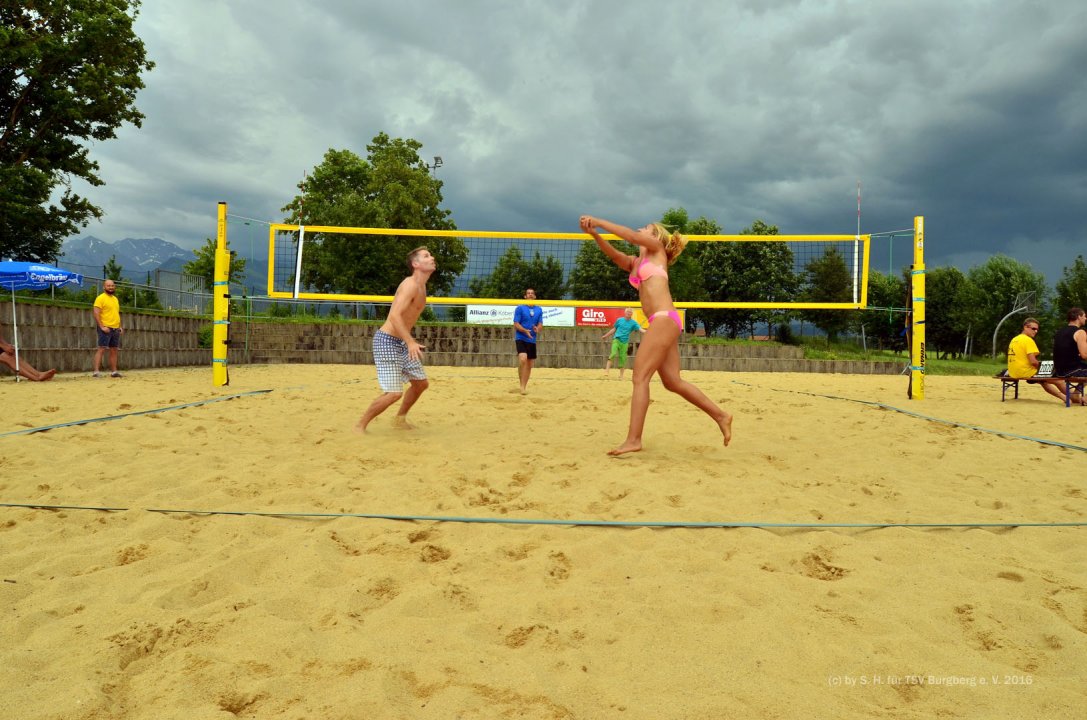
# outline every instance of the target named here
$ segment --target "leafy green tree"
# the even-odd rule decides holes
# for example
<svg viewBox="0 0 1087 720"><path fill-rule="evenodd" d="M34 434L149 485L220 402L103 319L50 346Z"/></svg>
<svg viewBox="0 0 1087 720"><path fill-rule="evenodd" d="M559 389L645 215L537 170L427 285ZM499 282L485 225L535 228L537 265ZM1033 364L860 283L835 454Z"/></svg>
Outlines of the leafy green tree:
<svg viewBox="0 0 1087 720"><path fill-rule="evenodd" d="M805 270L806 282L802 297L809 302L849 302L852 298L852 277L840 252L836 248L832 247L827 249L821 257L810 262ZM804 310L801 315L805 320L812 323L826 334L828 343L835 342L840 334L848 328L851 321L848 313L841 310Z"/></svg>
<svg viewBox="0 0 1087 720"><path fill-rule="evenodd" d="M139 11L140 0L28 0L16 2L0 2L0 256L47 262L58 254L62 240L102 214L102 210L71 190L71 178L79 178L96 187L104 184L88 151L94 143L115 138L117 128L127 122L139 127L144 116L134 106L137 91L145 86L140 75L154 66L147 58L143 42L133 32L133 22ZM49 200L61 190L57 205Z"/></svg>
<svg viewBox="0 0 1087 720"><path fill-rule="evenodd" d="M115 254L111 256L107 262L103 267L103 279L111 279L119 282L122 279L123 267L117 263Z"/></svg>
<svg viewBox="0 0 1087 720"><path fill-rule="evenodd" d="M532 261L525 261L518 246L511 246L500 258L491 274L474 278L468 283L471 297L494 298L514 298L523 297L525 289L530 287L535 290L538 299L561 299L565 294L565 287L562 264L553 256L542 257L537 251Z"/></svg>
<svg viewBox="0 0 1087 720"><path fill-rule="evenodd" d="M1054 300L1037 339L1044 352L1048 354L1050 349L1048 345L1054 332L1067 323L1067 312L1071 307L1087 308L1087 266L1082 255L1078 255L1070 266L1064 267L1061 278L1056 281Z"/></svg>
<svg viewBox="0 0 1087 720"><path fill-rule="evenodd" d="M414 140L394 139L380 132L367 147L368 155L365 159L348 150L329 150L307 179L299 184L300 194L282 208L288 223L333 226L446 230L456 229L448 210L440 208L442 182L432 177L425 162L417 155L422 143ZM416 246L427 245L437 262L437 271L429 278L429 292L437 296L448 292L467 263L468 251L462 239L412 236L371 236L348 234L307 234L302 268L303 284L320 292L392 295L407 273L406 256Z"/></svg>
<svg viewBox="0 0 1087 720"><path fill-rule="evenodd" d="M1026 292L1034 292L1039 310L1045 307L1048 294L1048 289L1043 275L1023 263L1006 256L998 254L989 258L983 265L972 267L967 274L968 283L962 295L965 319L973 328L972 332L986 352L991 351L991 344L998 324L1011 310L1017 295ZM996 342L997 355L1003 351L1012 337L1020 332L1022 321L1026 316L1023 312L1002 323ZM1039 347L1044 347L1044 341L1039 339Z"/></svg>
<svg viewBox="0 0 1087 720"><path fill-rule="evenodd" d="M1060 318L1062 324L1066 323L1066 313L1069 308L1076 307L1087 308L1087 263L1085 263L1083 255L1078 255L1070 267L1065 267L1061 278L1055 284L1056 293L1054 307Z"/></svg>
<svg viewBox="0 0 1087 720"><path fill-rule="evenodd" d="M152 284L151 274L149 270L146 274L145 284L149 288L139 291L138 295L140 303L140 307L155 309L162 309L162 305L158 293L150 288Z"/></svg>
<svg viewBox="0 0 1087 720"><path fill-rule="evenodd" d="M214 286L215 264L215 258L217 247L217 240L207 237L204 245L197 249L193 250L194 259L183 265L183 272L193 275L200 276L203 280L206 292L213 292ZM230 283L239 284L243 283L247 259L238 257L236 253L231 251L229 255L230 262L228 273L228 279Z"/></svg>
<svg viewBox="0 0 1087 720"><path fill-rule="evenodd" d="M926 271L925 305L926 325L926 344L930 352L935 351L938 357L956 356L965 350L968 335L972 330L968 312L970 292L968 278L955 267L937 267Z"/></svg>
<svg viewBox="0 0 1087 720"><path fill-rule="evenodd" d="M705 287L705 279L702 264L695 249L705 244L700 242L689 242L684 251L669 269L669 282L674 301L680 302L688 301L695 302L706 301L710 299ZM684 208L671 209L662 216L661 223L671 230L680 232L686 235L707 235L718 234L722 231L716 221L701 216L690 221ZM707 311L691 309L685 312L686 323L689 330L699 323L705 324L704 319L698 315Z"/></svg>
<svg viewBox="0 0 1087 720"><path fill-rule="evenodd" d="M689 212L684 208L681 207L677 208L671 208L661 215L660 223L671 231L686 234L695 234L690 228L692 223L689 217Z"/></svg>
<svg viewBox="0 0 1087 720"><path fill-rule="evenodd" d="M873 269L869 274L868 291L868 304L870 308L850 316L855 318L854 322L857 327L863 325L866 340L880 349L900 349L905 347L905 338L902 332L905 326L906 292L905 281L899 276L884 274Z"/></svg>
<svg viewBox="0 0 1087 720"><path fill-rule="evenodd" d="M102 279L113 279L116 284L116 297L121 306L127 308L154 309L162 309L161 303L156 292L147 288L141 289L131 283L123 280L124 269L116 260L116 256L112 255L102 269ZM97 294L96 290L90 290L91 301ZM150 273L147 273L147 286L151 284Z"/></svg>
<svg viewBox="0 0 1087 720"><path fill-rule="evenodd" d="M592 240L581 244L571 271L568 285L570 293L574 299L588 301L618 301L637 302L639 293L629 283L626 276L597 246ZM638 255L638 247L625 241L612 241L613 246L624 254Z"/></svg>
<svg viewBox="0 0 1087 720"><path fill-rule="evenodd" d="M794 255L786 243L742 242L708 242L695 244L705 290L709 300L719 302L789 301L796 298L801 282L793 270ZM735 338L742 334L753 335L756 323L765 323L771 326L776 322L787 322L788 314L782 311L767 310L727 309L700 311L710 335L723 329L728 337ZM757 219L748 227L741 230L740 235L778 235L778 227ZM711 232L700 232L696 234L721 234L715 222Z"/></svg>
<svg viewBox="0 0 1087 720"><path fill-rule="evenodd" d="M633 302L638 300L638 291L629 284L627 275L620 271L599 249L594 242L588 241L581 245L569 278L569 292L576 299L590 301L608 301ZM705 299L701 267L690 250L694 246L688 244L688 248L669 269L669 283L675 301L696 301ZM690 222L686 209L674 208L663 214L660 222L671 230L687 234L705 231L692 231L691 227L704 227L704 217ZM640 250L636 245L620 240L612 240L613 246L624 254L637 256ZM687 313L688 324L694 319L692 310Z"/></svg>

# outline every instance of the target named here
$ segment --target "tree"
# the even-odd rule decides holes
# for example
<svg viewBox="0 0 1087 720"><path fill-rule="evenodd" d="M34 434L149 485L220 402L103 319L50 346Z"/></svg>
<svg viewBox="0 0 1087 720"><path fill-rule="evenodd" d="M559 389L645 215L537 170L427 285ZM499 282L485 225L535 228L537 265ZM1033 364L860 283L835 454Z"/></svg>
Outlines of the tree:
<svg viewBox="0 0 1087 720"><path fill-rule="evenodd" d="M575 264L570 274L568 287L571 295L576 299L590 301L607 301L634 302L638 300L638 291L629 284L628 279L591 240L582 244L575 259ZM675 301L695 301L704 299L701 267L689 250L693 245L688 245L688 252L684 252L669 269L669 284ZM670 230L690 234L692 225L684 208L674 208L664 213L660 222ZM624 254L637 256L640 250L637 245L619 240L612 240L613 246ZM693 319L693 311L687 314L688 323ZM706 222L704 218L699 218L695 223Z"/></svg>
<svg viewBox="0 0 1087 720"><path fill-rule="evenodd" d="M894 348L905 348L905 338L903 332L905 321L906 288L905 282L901 277L882 273L873 269L869 274L867 301L870 308L862 311L855 315L855 325L863 326L866 341L876 343L880 349Z"/></svg>
<svg viewBox="0 0 1087 720"><path fill-rule="evenodd" d="M111 279L119 282L122 279L123 267L118 264L115 255L112 255L102 269L103 279Z"/></svg>
<svg viewBox="0 0 1087 720"><path fill-rule="evenodd" d="M704 287L708 299L717 302L784 302L795 298L799 290L799 279L793 270L794 255L786 243L742 242L707 242L696 244L696 257L702 271ZM752 335L756 324L761 322L770 325L787 319L787 312L770 310L725 309L727 310L701 310L709 334L722 328L731 339L743 334ZM740 231L740 235L778 235L778 227L756 219L752 225ZM712 227L694 234L720 234L720 228L714 222Z"/></svg>
<svg viewBox="0 0 1087 720"><path fill-rule="evenodd" d="M628 283L627 276L618 270L613 262L599 249L594 241L588 241L581 244L575 260L575 264L570 273L568 288L574 299L588 301L616 301L637 302L639 292ZM639 250L637 246L624 241L612 241L613 246L624 254L637 255Z"/></svg>
<svg viewBox="0 0 1087 720"><path fill-rule="evenodd" d="M684 251L669 269L669 284L674 300L678 302L695 302L710 300L705 288L705 279L702 265L696 252L691 252L705 243L688 243ZM687 210L675 207L662 215L661 224L672 231L688 235L707 235L718 234L722 231L716 221L700 216L692 220L687 220ZM690 329L703 320L699 317L697 308L685 312L686 326Z"/></svg>
<svg viewBox="0 0 1087 720"><path fill-rule="evenodd" d="M518 246L511 246L501 257L490 275L473 278L468 285L471 297L496 298L514 298L523 297L525 289L530 287L534 289L538 299L560 299L566 294L562 265L554 256L541 257L540 252L536 252L532 261L525 261Z"/></svg>
<svg viewBox="0 0 1087 720"><path fill-rule="evenodd" d="M151 288L152 284L151 274L149 270L146 274L145 281L146 288L142 290L138 290L134 289L135 302L138 307L144 309L154 309L159 310L163 309L158 292Z"/></svg>
<svg viewBox="0 0 1087 720"><path fill-rule="evenodd" d="M806 284L803 296L807 302L848 302L851 298L852 279L843 257L837 248L832 247L827 249L821 257L810 262L805 270ZM804 310L801 316L826 333L828 343L835 342L839 334L848 328L850 321L849 315L841 310Z"/></svg>
<svg viewBox="0 0 1087 720"><path fill-rule="evenodd" d="M965 350L968 333L973 332L967 310L969 306L969 281L963 273L954 267L937 267L926 271L925 306L926 328L926 344L942 358L956 355Z"/></svg>
<svg viewBox="0 0 1087 720"><path fill-rule="evenodd" d="M368 156L365 160L349 150L329 150L307 179L299 184L300 194L281 209L288 214L286 223L334 226L446 230L456 229L448 210L440 208L442 182L432 177L425 162L417 154L422 145L416 140L392 139L380 132L367 147ZM309 288L328 293L392 295L407 273L406 256L415 247L426 244L437 261L437 269L428 282L430 294L441 295L449 291L467 263L468 249L461 239L411 236L368 236L349 234L307 234L303 252L302 281Z"/></svg>
<svg viewBox="0 0 1087 720"><path fill-rule="evenodd" d="M1056 295L1054 303L1056 311L1061 320L1060 324L1064 324L1067 310L1072 307L1087 308L1087 266L1082 255L1078 255L1070 268L1065 266L1061 279L1055 283Z"/></svg>
<svg viewBox="0 0 1087 720"><path fill-rule="evenodd" d="M113 279L116 284L116 296L119 303L122 307L132 307L148 309L161 309L161 303L156 292L149 289L140 290L134 285L123 280L124 267L117 263L115 254L111 256L102 269L102 279ZM150 285L150 274L148 273L146 284Z"/></svg>
<svg viewBox="0 0 1087 720"><path fill-rule="evenodd" d="M199 276L203 279L206 292L214 292L215 259L217 248L217 241L207 237L204 245L193 251L195 258L183 265L183 272ZM229 258L228 279L230 283L241 284L243 280L247 259L238 257L235 252L229 252Z"/></svg>
<svg viewBox="0 0 1087 720"><path fill-rule="evenodd" d="M132 27L141 0L28 0L0 3L0 256L47 262L58 254L62 240L102 215L101 209L71 191L70 180L78 177L93 186L102 186L97 163L89 157L89 145L116 137L116 129L126 122L139 127L144 116L134 106L136 94L144 86L140 73L154 67ZM63 187L58 206L49 202L52 195Z"/></svg>
<svg viewBox="0 0 1087 720"><path fill-rule="evenodd" d="M1017 296L1024 292L1034 292L1039 310L1045 307L1048 291L1044 276L1022 263L1004 255L991 256L983 265L972 267L967 274L969 282L962 295L964 318L973 328L973 334L983 342L982 348L990 350L997 324L1010 312ZM1009 320L1002 325L1000 334L996 339L996 348L998 353L1006 347L1011 338L1019 332L1024 315ZM1039 347L1044 347L1044 340L1037 340Z"/></svg>

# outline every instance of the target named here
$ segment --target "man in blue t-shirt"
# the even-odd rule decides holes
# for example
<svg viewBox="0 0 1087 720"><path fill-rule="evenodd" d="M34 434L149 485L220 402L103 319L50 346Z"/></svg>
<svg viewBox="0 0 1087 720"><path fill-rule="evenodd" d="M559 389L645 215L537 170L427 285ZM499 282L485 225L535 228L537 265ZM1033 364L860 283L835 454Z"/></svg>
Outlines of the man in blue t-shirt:
<svg viewBox="0 0 1087 720"><path fill-rule="evenodd" d="M513 325L516 331L515 339L518 356L518 368L521 394L527 394L527 385L537 354L537 335L542 326L542 308L535 306L536 294L534 288L526 288L524 295L527 304L516 306Z"/></svg>
<svg viewBox="0 0 1087 720"><path fill-rule="evenodd" d="M627 308L623 317L616 320L611 330L603 335L602 339L606 340L611 336L615 335L611 345L611 350L605 368L605 375L607 378L614 359L619 369L619 379L622 380L626 364L630 336L634 332L641 332L642 328L638 322L633 319L633 308Z"/></svg>

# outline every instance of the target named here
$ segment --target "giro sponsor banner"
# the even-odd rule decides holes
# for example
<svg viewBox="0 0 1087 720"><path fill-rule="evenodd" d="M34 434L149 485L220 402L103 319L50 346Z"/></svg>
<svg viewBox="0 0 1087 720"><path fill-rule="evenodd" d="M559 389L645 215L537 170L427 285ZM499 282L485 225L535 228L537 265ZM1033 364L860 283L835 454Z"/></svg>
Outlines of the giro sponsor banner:
<svg viewBox="0 0 1087 720"><path fill-rule="evenodd" d="M601 327L610 327L614 325L615 321L625 315L625 308L577 307L576 312L576 324L580 326ZM646 317L640 309L635 309L633 317L644 329L648 327L648 322ZM685 324L685 310L678 310L681 319Z"/></svg>
<svg viewBox="0 0 1087 720"><path fill-rule="evenodd" d="M617 319L624 316L625 308L605 307L554 307L543 305L543 323L545 327L594 327L611 328ZM470 324L512 326L515 306L509 305L467 305L466 321ZM648 327L647 319L640 309L635 309L633 317L644 329ZM682 320L685 322L685 310L678 310Z"/></svg>
<svg viewBox="0 0 1087 720"><path fill-rule="evenodd" d="M496 305L468 305L466 319L468 324L512 326L516 306ZM574 308L566 307L558 307L540 306L543 311L543 327L574 327Z"/></svg>
<svg viewBox="0 0 1087 720"><path fill-rule="evenodd" d="M577 326L585 326L610 327L620 317L624 316L625 308L617 308L577 307L576 310L576 322Z"/></svg>

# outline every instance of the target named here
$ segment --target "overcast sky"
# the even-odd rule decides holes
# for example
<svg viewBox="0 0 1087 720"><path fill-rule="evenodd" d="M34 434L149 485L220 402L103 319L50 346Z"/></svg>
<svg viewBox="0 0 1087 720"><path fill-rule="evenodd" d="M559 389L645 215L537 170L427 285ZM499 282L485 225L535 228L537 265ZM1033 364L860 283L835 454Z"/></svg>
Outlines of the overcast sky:
<svg viewBox="0 0 1087 720"><path fill-rule="evenodd" d="M445 204L460 229L471 230L575 231L582 212L640 226L673 206L715 219L732 234L759 218L790 234L856 232L856 182L862 183L862 233L911 228L914 215L926 216L926 264L971 268L996 253L1008 254L1045 273L1051 285L1078 253L1087 254L1087 4L1080 0L736 1L368 0L188 0L145 3L135 27L155 64L137 101L146 121L93 148L105 187L78 187L107 214L80 233L114 241L127 237L160 237L189 249L214 236L216 202L227 201L232 213L279 222L302 177L333 147L366 156L366 144L378 133L421 141L423 158L441 157ZM893 265L910 263L908 242L895 241Z"/></svg>

